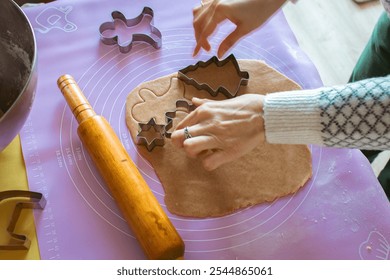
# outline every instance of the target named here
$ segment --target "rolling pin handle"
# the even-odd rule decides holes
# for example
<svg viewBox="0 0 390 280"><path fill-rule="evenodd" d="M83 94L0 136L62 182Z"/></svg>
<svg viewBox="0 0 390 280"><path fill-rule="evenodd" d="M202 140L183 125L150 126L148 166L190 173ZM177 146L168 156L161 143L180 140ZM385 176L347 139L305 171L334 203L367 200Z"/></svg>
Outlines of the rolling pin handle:
<svg viewBox="0 0 390 280"><path fill-rule="evenodd" d="M63 75L58 79L57 84L69 106L72 112L79 124L85 120L96 115L96 114L92 107L82 92L78 85L74 79L71 75L65 74L67 75Z"/></svg>

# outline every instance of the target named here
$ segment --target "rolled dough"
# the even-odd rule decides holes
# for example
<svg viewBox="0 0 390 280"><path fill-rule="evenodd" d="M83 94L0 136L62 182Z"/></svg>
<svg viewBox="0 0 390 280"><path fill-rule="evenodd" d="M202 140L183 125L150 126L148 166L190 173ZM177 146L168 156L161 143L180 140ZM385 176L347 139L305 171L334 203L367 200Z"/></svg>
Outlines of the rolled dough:
<svg viewBox="0 0 390 280"><path fill-rule="evenodd" d="M278 198L297 192L310 178L312 173L311 155L307 145L274 145L270 144L260 145L249 154L232 163L226 164L211 172L204 170L199 159L189 159L182 150L172 146L170 139L166 139L165 145L161 147L157 146L150 153L143 145L137 145L138 152L153 166L165 190L165 202L169 211L177 215L202 218L222 216L253 205L273 201ZM140 84L128 96L126 104L126 122L134 141L138 132L138 122L147 123L151 118L155 118L157 124L165 124L165 113L176 109L175 104L177 99L186 99L191 100L192 96L219 100L227 98L221 94L214 98L207 91L200 91L191 85L187 85L177 78L177 72L173 74ZM300 89L297 84L263 62L256 60L238 60L239 64L242 71L248 71L250 76L248 85L241 87L238 95L249 93L267 94L273 92ZM187 112L177 112L174 126L185 116ZM211 79L216 79L211 70L208 76ZM226 71L225 79L228 81L232 79ZM223 74L219 73L217 80L221 80Z"/></svg>

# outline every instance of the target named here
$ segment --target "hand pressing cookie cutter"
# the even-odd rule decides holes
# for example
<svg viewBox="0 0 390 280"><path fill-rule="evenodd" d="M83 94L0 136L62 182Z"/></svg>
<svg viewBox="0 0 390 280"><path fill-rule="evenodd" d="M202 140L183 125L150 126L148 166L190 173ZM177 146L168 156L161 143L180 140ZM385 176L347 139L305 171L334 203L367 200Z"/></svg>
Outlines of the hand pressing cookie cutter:
<svg viewBox="0 0 390 280"><path fill-rule="evenodd" d="M166 138L171 138L171 132L167 132L172 128L173 124L173 120L176 116L177 111L184 111L188 113L189 113L195 110L196 106L187 100L181 99L180 99L176 101L176 110L174 111L169 111L165 113L166 118L165 135Z"/></svg>
<svg viewBox="0 0 390 280"><path fill-rule="evenodd" d="M136 144L140 145L144 145L150 153L156 146L165 146L165 138L171 138L171 132L167 132L173 127L173 120L176 116L177 111L185 111L189 113L197 107L187 100L183 99L178 99L176 102L176 110L174 111L169 111L165 113L166 120L166 124L162 125L160 124L156 124L155 118L151 118L148 123L138 123L139 127L138 133L136 137ZM148 133L152 128L157 135L151 137L148 134Z"/></svg>
<svg viewBox="0 0 390 280"><path fill-rule="evenodd" d="M7 228L7 231L13 240L8 244L0 245L0 250L25 250L29 249L31 242L26 236L19 234L15 233L15 228L20 216L22 210L26 208L40 209L44 209L46 204L46 200L42 194L37 192L26 191L18 190L13 190L7 191L0 192L0 202L7 199L13 199L20 198L16 203L10 222Z"/></svg>
<svg viewBox="0 0 390 280"><path fill-rule="evenodd" d="M165 142L165 125L156 124L156 122L155 118L151 118L148 123L138 123L139 127L139 131L136 137L136 143L140 145L141 144L145 146L149 152L153 150L155 146L164 146ZM148 132L152 129L153 129L157 135L158 136L149 137Z"/></svg>
<svg viewBox="0 0 390 280"><path fill-rule="evenodd" d="M236 96L241 85L248 85L249 73L245 71L241 71L235 56L232 54L223 60L219 60L215 55L210 59L206 61L200 61L193 65L190 65L178 71L178 78L187 84L191 85L200 90L205 90L211 94L214 98L220 92L228 98L232 98ZM241 78L239 83L237 86L236 91L230 92L227 88L222 85L215 90L210 87L207 83L200 83L186 75L190 72L196 71L200 68L207 68L209 65L214 64L218 67L222 67L229 62L232 62L238 76Z"/></svg>
<svg viewBox="0 0 390 280"><path fill-rule="evenodd" d="M99 26L100 37L102 42L107 45L118 45L121 53L128 53L132 48L133 42L143 42L147 43L151 45L156 49L161 48L162 42L162 35L160 31L153 25L154 11L149 7L144 7L140 15L136 17L131 19L127 19L120 11L113 11L111 15L113 20L110 22L105 22ZM150 29L151 33L155 38L147 34L137 33L133 34L132 38L129 42L124 45L119 44L119 36L117 35L110 37L106 37L103 33L108 30L115 30L115 20L119 20L123 22L128 27L130 27L138 25L146 15L151 16L150 25Z"/></svg>

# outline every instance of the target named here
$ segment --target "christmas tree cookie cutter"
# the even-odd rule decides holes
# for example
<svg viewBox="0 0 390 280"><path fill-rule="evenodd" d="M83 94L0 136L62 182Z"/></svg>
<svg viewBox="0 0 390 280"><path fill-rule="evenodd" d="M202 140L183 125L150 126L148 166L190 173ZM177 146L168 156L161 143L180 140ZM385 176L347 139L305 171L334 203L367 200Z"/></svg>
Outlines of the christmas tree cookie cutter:
<svg viewBox="0 0 390 280"><path fill-rule="evenodd" d="M191 85L200 90L205 90L210 93L214 98L219 92L223 94L228 98L232 98L236 96L238 92L241 85L247 85L249 78L249 73L245 71L241 71L235 56L232 54L223 60L220 60L215 56L206 61L198 61L195 65L190 65L178 71L178 78L187 84ZM195 79L191 78L189 74L192 72L196 72L199 68L206 68L212 64L214 64L218 67L222 67L229 63L230 61L233 65L236 73L240 80L234 91L229 90L226 86L222 85L214 89L207 83L200 82Z"/></svg>

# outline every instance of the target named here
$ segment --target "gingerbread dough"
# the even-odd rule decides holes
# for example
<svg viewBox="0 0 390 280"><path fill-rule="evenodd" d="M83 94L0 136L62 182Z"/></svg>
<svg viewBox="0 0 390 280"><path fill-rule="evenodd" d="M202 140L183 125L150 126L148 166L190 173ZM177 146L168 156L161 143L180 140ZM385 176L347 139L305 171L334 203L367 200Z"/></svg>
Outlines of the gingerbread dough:
<svg viewBox="0 0 390 280"><path fill-rule="evenodd" d="M188 158L182 150L173 146L170 139L166 139L164 147L157 146L150 153L143 145L137 145L140 154L151 163L165 190L165 202L169 211L177 215L193 217L213 217L226 215L234 211L264 202L271 202L280 197L295 193L305 184L312 174L311 155L307 145L274 145L270 144L260 145L250 153L236 161L222 166L211 172L204 170L200 160ZM151 118L155 118L157 124L165 124L165 112L176 110L175 103L177 99L190 99L194 96L212 99L226 99L221 93L215 98L205 91L199 91L195 87L186 84L177 78L177 72L173 74L143 83L134 89L128 96L126 106L126 122L134 141L138 132L138 122L147 123ZM242 71L248 71L250 76L248 86L242 86L238 94L253 93L264 94L272 92L299 89L298 85L280 73L260 61L254 60L239 60L239 64ZM187 112L177 112L174 126L185 116ZM227 71L223 74L219 73L217 80L221 80L221 74L228 81L233 78L228 76L233 73ZM210 71L208 78L215 79L215 73Z"/></svg>

